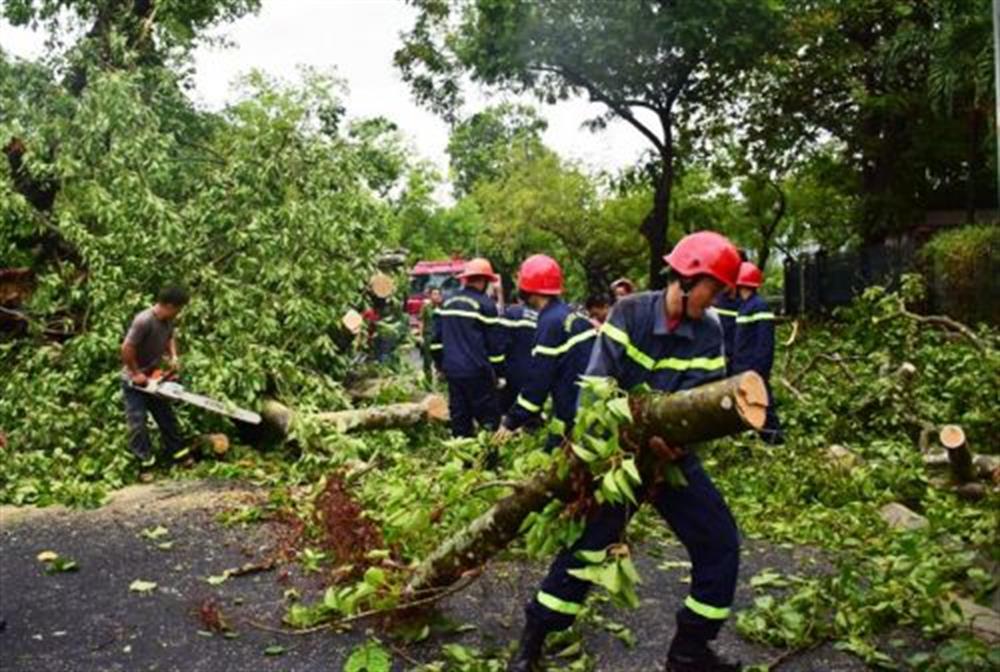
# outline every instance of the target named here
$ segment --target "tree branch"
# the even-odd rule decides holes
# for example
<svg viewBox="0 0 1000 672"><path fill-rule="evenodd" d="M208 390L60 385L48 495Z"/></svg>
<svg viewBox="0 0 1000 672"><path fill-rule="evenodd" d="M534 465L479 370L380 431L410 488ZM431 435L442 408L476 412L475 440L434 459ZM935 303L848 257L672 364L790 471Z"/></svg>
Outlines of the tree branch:
<svg viewBox="0 0 1000 672"><path fill-rule="evenodd" d="M564 78L574 86L582 88L588 92L591 100L605 104L618 115L646 137L661 155L665 150L664 144L659 137L637 119L629 108L630 103L622 100L615 100L587 78L565 65L551 66L537 65L531 67L532 70L554 74ZM658 113L661 111L651 104L643 103L644 107Z"/></svg>

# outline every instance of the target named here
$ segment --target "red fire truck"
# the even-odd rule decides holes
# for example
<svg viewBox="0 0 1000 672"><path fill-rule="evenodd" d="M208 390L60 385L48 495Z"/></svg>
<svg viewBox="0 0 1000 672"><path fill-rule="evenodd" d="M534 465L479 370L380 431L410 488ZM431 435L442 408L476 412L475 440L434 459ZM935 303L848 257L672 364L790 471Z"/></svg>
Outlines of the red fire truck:
<svg viewBox="0 0 1000 672"><path fill-rule="evenodd" d="M406 306L411 328L415 330L420 330L420 313L424 303L428 300L427 293L434 288L441 289L445 300L462 286L457 277L463 269L467 260L459 258L436 261L418 261L409 272L410 286ZM502 302L501 280L495 287L491 287L491 293Z"/></svg>

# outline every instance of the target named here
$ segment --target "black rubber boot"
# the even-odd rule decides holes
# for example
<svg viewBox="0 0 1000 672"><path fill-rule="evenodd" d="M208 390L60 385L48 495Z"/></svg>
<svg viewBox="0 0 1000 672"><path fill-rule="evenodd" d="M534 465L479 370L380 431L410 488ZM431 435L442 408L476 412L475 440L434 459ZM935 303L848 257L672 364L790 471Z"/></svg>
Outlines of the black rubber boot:
<svg viewBox="0 0 1000 672"><path fill-rule="evenodd" d="M548 633L542 629L528 625L522 635L517 652L508 665L507 672L537 672L540 668L540 664L545 638Z"/></svg>
<svg viewBox="0 0 1000 672"><path fill-rule="evenodd" d="M710 647L706 646L702 652L696 655L674 654L669 654L665 667L665 672L739 672L743 669L740 663L734 663L721 659L717 655Z"/></svg>
<svg viewBox="0 0 1000 672"><path fill-rule="evenodd" d="M681 622L679 617L678 628L670 647L664 672L741 672L742 668L740 663L733 663L719 658L708 642L718 634L718 627L708 629L701 625Z"/></svg>

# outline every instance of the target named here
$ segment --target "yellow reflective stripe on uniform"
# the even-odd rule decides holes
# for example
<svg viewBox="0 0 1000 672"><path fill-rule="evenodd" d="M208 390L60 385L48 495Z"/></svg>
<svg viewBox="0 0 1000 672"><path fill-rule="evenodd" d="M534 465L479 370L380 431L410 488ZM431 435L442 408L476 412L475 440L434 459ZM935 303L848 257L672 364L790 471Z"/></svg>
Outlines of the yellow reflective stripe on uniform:
<svg viewBox="0 0 1000 672"><path fill-rule="evenodd" d="M566 615L577 616L582 610L582 605L564 600L543 591L539 591L535 597L538 603L552 611Z"/></svg>
<svg viewBox="0 0 1000 672"><path fill-rule="evenodd" d="M487 317L477 312L451 309L442 309L438 311L438 316L455 317L464 317L478 320L488 324L494 324L497 322L497 318Z"/></svg>
<svg viewBox="0 0 1000 672"><path fill-rule="evenodd" d="M700 357L686 359L678 358L667 358L659 360L655 360L632 344L628 335L623 331L607 321L601 328L601 333L606 335L623 346L627 355L639 364L650 371L668 369L681 371L693 369L716 370L721 370L725 368L725 359L721 356L712 358Z"/></svg>
<svg viewBox="0 0 1000 672"><path fill-rule="evenodd" d="M655 361L632 344L630 338L625 332L609 322L605 322L601 329L601 333L606 335L623 346L628 356L645 368L652 370L655 365Z"/></svg>
<svg viewBox="0 0 1000 672"><path fill-rule="evenodd" d="M729 317L735 317L739 314L737 310L725 309L717 307L714 307L714 309L719 315Z"/></svg>
<svg viewBox="0 0 1000 672"><path fill-rule="evenodd" d="M722 356L714 358L709 358L701 357L688 359L670 358L658 360L653 368L657 370L663 369L680 370L702 369L710 371L715 370L720 370L725 368L725 360Z"/></svg>
<svg viewBox="0 0 1000 672"><path fill-rule="evenodd" d="M740 324L748 323L765 320L772 320L776 318L773 312L761 312L755 314L737 317L736 322Z"/></svg>
<svg viewBox="0 0 1000 672"><path fill-rule="evenodd" d="M535 321L527 319L513 320L506 318L498 318L498 323L502 326L513 328L536 328L537 325Z"/></svg>
<svg viewBox="0 0 1000 672"><path fill-rule="evenodd" d="M517 397L516 403L532 413L537 413L541 412L542 408L538 405L533 403L526 399L522 394Z"/></svg>
<svg viewBox="0 0 1000 672"><path fill-rule="evenodd" d="M598 333L592 329L591 328L572 337L560 346L547 346L537 345L531 352L532 355L558 356L568 351L577 344L595 337Z"/></svg>
<svg viewBox="0 0 1000 672"><path fill-rule="evenodd" d="M729 617L730 611L729 607L716 607L700 602L690 595L685 599L685 606L695 613L708 619L717 620L723 620Z"/></svg>
<svg viewBox="0 0 1000 672"><path fill-rule="evenodd" d="M446 301L442 306L442 308L446 309L455 304L462 303L478 309L480 304L470 297L462 296L455 296Z"/></svg>
<svg viewBox="0 0 1000 672"><path fill-rule="evenodd" d="M444 348L442 347L444 347L442 343L433 343L429 346L431 350L439 350Z"/></svg>
<svg viewBox="0 0 1000 672"><path fill-rule="evenodd" d="M503 363L505 360L505 355L501 354L502 355L490 356L488 358L489 362L494 364Z"/></svg>

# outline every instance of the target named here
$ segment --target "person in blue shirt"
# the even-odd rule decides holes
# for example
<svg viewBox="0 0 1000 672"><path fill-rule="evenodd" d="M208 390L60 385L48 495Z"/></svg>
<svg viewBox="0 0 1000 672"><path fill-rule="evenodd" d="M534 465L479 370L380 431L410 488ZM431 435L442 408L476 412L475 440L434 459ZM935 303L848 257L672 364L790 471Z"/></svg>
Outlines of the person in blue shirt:
<svg viewBox="0 0 1000 672"><path fill-rule="evenodd" d="M561 268L555 260L539 253L526 259L521 266L518 278L518 288L527 303L538 312L536 333L531 352L529 372L523 387L494 437L497 443L504 441L514 432L539 417L546 400L551 393L553 403L553 415L564 423L564 432L569 432L575 416L580 377L587 365L596 335L589 319L573 310L560 299L563 289L563 278ZM563 436L551 435L547 443L550 450L561 442Z"/></svg>
<svg viewBox="0 0 1000 672"><path fill-rule="evenodd" d="M452 434L457 437L475 436L475 423L491 432L498 427L499 411L496 388L503 371L503 341L499 326L496 304L485 292L489 283L498 279L487 259L477 258L469 261L459 278L463 284L462 289L447 299L437 312L431 348L448 383L450 420Z"/></svg>
<svg viewBox="0 0 1000 672"><path fill-rule="evenodd" d="M499 321L504 341L505 369L504 384L499 393L501 414L506 414L515 402L530 374L532 365L532 349L534 345L538 313L533 308L522 303L513 303L506 308Z"/></svg>
<svg viewBox="0 0 1000 672"><path fill-rule="evenodd" d="M725 376L721 327L710 306L718 292L735 284L740 264L739 252L726 238L714 232L698 232L684 237L664 259L670 268L667 289L624 297L616 303L595 344L586 375L611 377L626 391L642 384L667 392L695 387ZM661 460L677 463L688 483L682 488L650 483L636 493L639 501L650 501L686 548L692 563L691 592L676 615L677 628L667 655L666 672L737 672L741 666L721 660L710 646L728 616L735 592L739 561L739 534L731 512L694 453L668 445L656 436L640 450L649 450ZM569 627L580 610L591 584L568 573L587 564L577 556L578 551L599 551L619 542L636 507L606 503L595 508L577 542L558 554L535 596L526 607L526 622L518 650L508 669L514 672L536 670L547 634Z"/></svg>
<svg viewBox="0 0 1000 672"><path fill-rule="evenodd" d="M744 262L741 266L737 283L741 304L736 320L734 349L731 361L731 374L736 374L751 370L757 372L764 380L768 392L769 400L765 424L760 433L761 438L772 444L782 444L784 440L781 425L775 409L775 403L770 384L770 376L773 364L775 344L775 315L757 291L763 281L762 271L751 262Z"/></svg>

